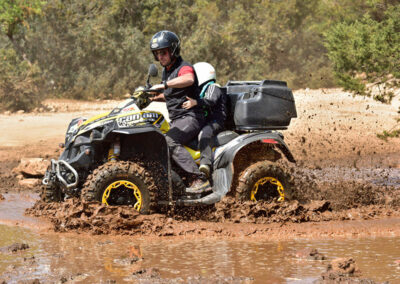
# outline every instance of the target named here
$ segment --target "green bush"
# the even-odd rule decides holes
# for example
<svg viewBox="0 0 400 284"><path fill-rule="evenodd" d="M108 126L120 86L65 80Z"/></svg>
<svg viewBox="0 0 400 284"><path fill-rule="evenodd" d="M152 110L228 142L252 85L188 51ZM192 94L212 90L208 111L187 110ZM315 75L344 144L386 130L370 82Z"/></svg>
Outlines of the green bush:
<svg viewBox="0 0 400 284"><path fill-rule="evenodd" d="M340 85L346 89L360 95L374 96L374 98L382 102L390 102L393 97L393 92L391 88L396 86L400 77L400 6L389 6L381 20L372 19L368 13L358 21L350 22L341 22L335 25L325 33L326 45L328 51L328 55L333 64L334 73ZM375 87L375 93L372 92Z"/></svg>
<svg viewBox="0 0 400 284"><path fill-rule="evenodd" d="M140 1L122 0L45 0L0 0L0 48L14 48L21 63L26 60L40 67L42 80L41 90L53 96L84 99L120 97L144 82L149 62L153 62L153 57L149 49L149 40L155 32L166 29L176 32L181 38L183 57L190 62L208 61L215 66L220 84L230 80L251 80L274 79L287 81L291 88L315 88L336 86L334 76L339 80L340 84L361 94L367 94L365 82L387 85L390 76L398 77L398 26L399 16L398 9L388 7L399 0L345 0L329 1L307 0L274 1L222 0L174 0L166 1L144 0ZM384 95L380 93L375 97L382 101L390 101L389 89ZM325 45L322 33L328 29Z"/></svg>
<svg viewBox="0 0 400 284"><path fill-rule="evenodd" d="M0 57L2 61L0 65L0 109L5 110L16 111L20 110L29 111L40 105L42 99L40 91L40 82L41 84L40 69L34 64L32 64L25 60L20 60L16 53L13 49L0 49Z"/></svg>

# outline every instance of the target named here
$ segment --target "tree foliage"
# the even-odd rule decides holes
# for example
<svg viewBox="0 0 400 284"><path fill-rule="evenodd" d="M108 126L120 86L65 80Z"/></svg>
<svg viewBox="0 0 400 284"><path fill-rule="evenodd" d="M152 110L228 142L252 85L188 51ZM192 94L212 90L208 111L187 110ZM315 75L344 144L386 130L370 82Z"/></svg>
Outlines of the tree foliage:
<svg viewBox="0 0 400 284"><path fill-rule="evenodd" d="M14 49L8 48L10 49L0 49L0 56L2 63L0 66L0 110L5 109L13 111L22 110L30 111L39 105L41 101L40 92L41 79L40 74L40 70L37 65L32 64L26 60L20 60Z"/></svg>
<svg viewBox="0 0 400 284"><path fill-rule="evenodd" d="M2 64L0 66L0 109L7 109L15 111L21 109L29 111L39 105L41 100L41 90L42 79L40 75L40 69L36 64L32 64L26 56L22 44L25 38L25 32L29 27L29 22L35 16L41 14L41 6L44 2L37 0L0 0L0 59Z"/></svg>
<svg viewBox="0 0 400 284"><path fill-rule="evenodd" d="M15 74L20 74L21 80L34 75L36 87L40 92L55 96L87 99L120 97L144 82L148 64L154 60L149 48L150 37L157 31L167 29L175 32L181 37L183 58L191 62L208 61L216 67L219 82L223 84L230 80L250 80L275 79L287 81L292 88L308 87L313 88L334 86L335 82L334 74L345 73L352 74L351 70L343 72L337 58L346 58L342 54L328 53L333 43L339 50L348 48L347 38L342 35L343 45L334 35L347 29L347 25L366 25L370 20L380 24L377 30L385 28L387 37L393 37L390 27L396 27L396 20L388 21L387 6L393 6L395 0L331 0L327 1L309 0L270 1L258 0L170 0L166 1L150 0L46 0L0 0L0 47L3 53L13 49L16 56L14 70L3 68L3 76L11 82L17 82ZM327 37L328 45L324 45L323 33L334 27ZM358 64L348 56L343 66ZM387 72L388 65L382 65L381 73ZM357 21L366 11L369 16ZM24 77L15 70L25 70ZM372 45L385 41L377 39ZM37 72L31 69L40 70L40 79Z"/></svg>
<svg viewBox="0 0 400 284"><path fill-rule="evenodd" d="M326 44L328 51L328 55L333 63L334 72L340 83L344 88L353 91L357 94L371 96L372 93L374 98L383 102L390 102L394 94L390 87L396 86L400 77L400 6L389 6L385 12L378 19L374 19L370 14L366 14L359 20L351 22L340 22L333 26L326 34ZM373 86L376 86L378 92L373 92Z"/></svg>
<svg viewBox="0 0 400 284"><path fill-rule="evenodd" d="M22 26L29 27L28 20L33 16L41 13L41 7L45 2L38 0L0 0L0 28L1 32L6 34L8 38L12 40L14 36Z"/></svg>

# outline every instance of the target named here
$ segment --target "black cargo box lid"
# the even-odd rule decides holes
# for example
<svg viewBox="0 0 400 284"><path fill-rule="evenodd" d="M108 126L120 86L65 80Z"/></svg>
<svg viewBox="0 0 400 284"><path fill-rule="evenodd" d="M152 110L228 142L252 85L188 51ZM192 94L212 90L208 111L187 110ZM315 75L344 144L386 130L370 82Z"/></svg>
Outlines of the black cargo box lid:
<svg viewBox="0 0 400 284"><path fill-rule="evenodd" d="M287 84L285 81L273 80L263 80L259 81L229 81L227 82L226 87L230 86L247 85L263 86L264 85L272 85L270 84L277 85L286 86L287 88Z"/></svg>
<svg viewBox="0 0 400 284"><path fill-rule="evenodd" d="M294 99L292 91L287 87L287 83L282 81L268 80L264 80L260 86L254 87L251 89L250 93L254 94L260 92L267 95L294 102Z"/></svg>
<svg viewBox="0 0 400 284"><path fill-rule="evenodd" d="M294 102L294 98L290 88L287 87L287 83L285 81L273 80L263 80L261 81L228 81L226 85L222 88L225 93L228 94L250 93L255 94L253 93L259 92Z"/></svg>

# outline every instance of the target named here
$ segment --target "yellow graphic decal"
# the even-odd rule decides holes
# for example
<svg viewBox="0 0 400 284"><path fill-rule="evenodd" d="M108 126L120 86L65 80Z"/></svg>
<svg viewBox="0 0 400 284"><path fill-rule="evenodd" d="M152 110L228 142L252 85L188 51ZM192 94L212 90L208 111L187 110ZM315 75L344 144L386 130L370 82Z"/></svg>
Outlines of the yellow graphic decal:
<svg viewBox="0 0 400 284"><path fill-rule="evenodd" d="M117 120L118 125L119 124L121 123L119 119L123 118L130 117L129 120L130 121L134 118L136 118L138 123L142 118L150 120L151 122L151 119L160 120L158 119L164 118L163 117L162 113L153 111L138 111L136 112L126 113L111 117L105 118L94 123L98 124L100 124L92 128L95 128L105 124L105 122L113 120ZM92 122L108 115L110 113L103 113L103 114L93 117L86 121L82 124L84 126L91 122ZM83 128L74 136L76 137L89 130ZM134 127L132 126L134 125L130 126L128 127ZM123 123L126 121L123 121L122 123Z"/></svg>
<svg viewBox="0 0 400 284"><path fill-rule="evenodd" d="M160 131L164 134L169 131L170 127L167 121L166 122L165 118L160 127ZM161 120L161 117L160 118Z"/></svg>

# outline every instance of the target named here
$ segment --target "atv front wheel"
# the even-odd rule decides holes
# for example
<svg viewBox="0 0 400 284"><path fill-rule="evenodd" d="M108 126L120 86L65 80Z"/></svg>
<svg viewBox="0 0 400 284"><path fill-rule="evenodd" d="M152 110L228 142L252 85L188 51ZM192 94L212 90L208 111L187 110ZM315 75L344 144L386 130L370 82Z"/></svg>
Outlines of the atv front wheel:
<svg viewBox="0 0 400 284"><path fill-rule="evenodd" d="M61 188L57 186L44 185L43 184L41 188L41 192L40 196L41 200L48 203L53 202L60 202L64 200L64 195L62 192Z"/></svg>
<svg viewBox="0 0 400 284"><path fill-rule="evenodd" d="M144 214L147 214L156 207L155 188L155 180L151 173L142 166L134 162L122 161L117 162L109 162L96 169L87 179L82 190L82 199L89 201L98 201L104 204L111 205L130 205L137 211Z"/></svg>
<svg viewBox="0 0 400 284"><path fill-rule="evenodd" d="M293 185L291 181L291 176L283 169L273 162L267 161L260 161L250 166L243 171L239 177L239 181L236 192L236 198L242 201L251 200L256 202L260 200L270 201L275 199L279 201L290 200L292 197Z"/></svg>

